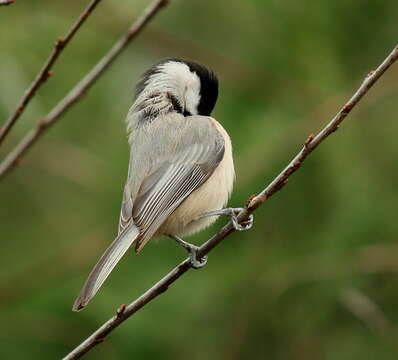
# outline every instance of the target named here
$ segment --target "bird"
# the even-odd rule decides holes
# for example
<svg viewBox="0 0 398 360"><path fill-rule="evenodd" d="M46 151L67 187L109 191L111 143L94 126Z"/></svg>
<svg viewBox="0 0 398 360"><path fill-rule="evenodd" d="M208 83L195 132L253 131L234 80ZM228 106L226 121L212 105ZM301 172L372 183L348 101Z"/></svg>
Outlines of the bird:
<svg viewBox="0 0 398 360"><path fill-rule="evenodd" d="M143 74L137 85L133 104L129 110L126 119L130 156L127 179L124 188L117 236L101 257L91 272L73 305L72 311L81 311L97 292L121 258L132 246L138 254L151 239L166 236L173 239L187 250L190 256L191 267L197 269L203 267L207 261L207 257L198 258L197 253L198 247L185 241L181 238L195 233L209 226L221 215L229 215L234 228L240 231L247 230L252 226L253 220L252 216L245 224L240 225L236 218L242 208L224 208L231 194L235 177L231 140L226 130L211 115L218 97L218 79L215 73L206 66L194 61L176 58L167 58L158 62Z"/></svg>

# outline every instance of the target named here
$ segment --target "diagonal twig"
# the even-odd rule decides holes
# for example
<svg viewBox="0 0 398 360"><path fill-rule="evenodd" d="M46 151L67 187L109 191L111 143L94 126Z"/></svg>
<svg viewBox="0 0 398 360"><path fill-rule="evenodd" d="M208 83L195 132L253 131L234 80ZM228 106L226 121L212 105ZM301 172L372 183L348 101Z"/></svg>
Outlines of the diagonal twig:
<svg viewBox="0 0 398 360"><path fill-rule="evenodd" d="M133 39L142 31L145 26L161 8L168 4L168 0L154 0L144 11L142 15L133 24L126 33L92 69L44 118L42 118L35 126L19 143L6 157L0 164L0 180L6 176L20 161L22 157L46 131L53 124L73 105L86 94L89 89L95 82L113 62Z"/></svg>
<svg viewBox="0 0 398 360"><path fill-rule="evenodd" d="M64 37L59 37L55 42L53 51L31 85L26 91L14 113L8 118L3 127L0 128L0 146L9 132L23 112L30 101L34 96L36 92L46 81L52 74L51 69L63 50L83 24L101 0L92 0L83 11ZM15 0L3 0L0 5L5 5L5 2L11 3Z"/></svg>
<svg viewBox="0 0 398 360"><path fill-rule="evenodd" d="M359 88L344 106L340 110L330 122L315 136L312 134L308 137L302 149L286 167L262 192L249 201L247 213L251 212L260 205L268 198L283 187L287 182L288 178L298 169L309 154L323 141L331 134L337 130L338 130L341 123L355 106L384 73L398 58L398 45L396 45L392 51L384 60L376 70L369 72Z"/></svg>
<svg viewBox="0 0 398 360"><path fill-rule="evenodd" d="M289 177L296 171L311 152L332 133L336 131L341 123L355 106L384 73L398 58L398 44L376 70L369 73L356 92L329 123L315 136L311 134L306 140L302 149L293 159L267 187L257 195L250 198L245 209L238 215L239 221L247 220L248 216L285 185ZM135 313L152 300L167 290L170 285L191 268L190 259L187 259L182 262L153 286L129 305L123 305L118 308L115 315L107 321L99 328L65 357L64 360L78 359L98 344L102 342L108 334ZM235 230L230 223L223 227L220 231L204 243L198 250L198 256L202 257L207 254L230 234Z"/></svg>

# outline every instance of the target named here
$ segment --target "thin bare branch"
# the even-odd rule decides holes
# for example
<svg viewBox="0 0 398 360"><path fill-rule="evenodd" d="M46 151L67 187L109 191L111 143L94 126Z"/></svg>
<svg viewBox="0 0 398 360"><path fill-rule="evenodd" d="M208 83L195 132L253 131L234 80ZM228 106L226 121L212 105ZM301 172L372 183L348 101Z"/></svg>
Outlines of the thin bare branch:
<svg viewBox="0 0 398 360"><path fill-rule="evenodd" d="M101 0L92 0L83 11L64 37L59 37L56 41L52 52L42 68L29 88L25 92L15 112L8 118L3 127L0 128L0 146L9 132L12 128L27 106L32 98L33 98L36 92L46 81L52 74L51 69L63 50L83 24ZM8 0L10 4L15 0Z"/></svg>
<svg viewBox="0 0 398 360"><path fill-rule="evenodd" d="M356 92L327 125L315 136L313 134L309 135L302 149L286 167L261 193L251 199L248 205L248 212L251 212L286 184L288 179L301 165L307 157L320 143L337 130L342 122L350 112L368 91L384 73L398 58L398 44L376 70L369 72L361 85Z"/></svg>
<svg viewBox="0 0 398 360"><path fill-rule="evenodd" d="M12 4L16 1L14 0L0 0L0 6L4 6Z"/></svg>
<svg viewBox="0 0 398 360"><path fill-rule="evenodd" d="M282 172L261 192L257 195L251 197L248 201L247 207L240 213L238 217L240 221L248 220L248 216L285 185L289 177L298 169L309 154L323 141L331 134L336 131L341 123L360 100L384 73L398 58L398 44L389 55L375 71L370 72L356 92L329 123L315 136L311 134L306 140L302 149ZM191 268L190 260L186 259L148 290L134 301L127 306L123 304L117 309L116 314L99 328L91 335L64 358L64 360L78 359L95 346L103 341L108 334L114 329L152 300L167 290L170 285ZM230 234L235 230L230 223L223 227L220 231L204 243L198 250L198 256L202 257L207 254Z"/></svg>
<svg viewBox="0 0 398 360"><path fill-rule="evenodd" d="M73 105L86 94L89 89L95 82L113 62L134 38L142 31L145 26L161 8L168 4L168 0L154 0L144 11L141 17L133 23L126 33L94 67L47 115L39 121L36 125L5 158L0 165L0 179L4 178L16 165L20 163L22 156L31 149L34 144L45 132L53 124Z"/></svg>

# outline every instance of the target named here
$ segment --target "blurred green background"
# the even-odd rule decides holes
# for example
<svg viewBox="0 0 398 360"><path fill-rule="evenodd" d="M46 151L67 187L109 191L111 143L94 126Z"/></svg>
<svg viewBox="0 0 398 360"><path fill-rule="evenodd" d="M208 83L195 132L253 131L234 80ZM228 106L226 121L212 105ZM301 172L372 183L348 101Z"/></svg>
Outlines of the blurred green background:
<svg viewBox="0 0 398 360"><path fill-rule="evenodd" d="M250 195L261 190L293 157L309 133L317 131L333 116L370 70L377 66L397 42L397 0L246 1L172 0L80 103L63 117L0 185L0 358L5 359L57 359L63 356L114 313L119 304L132 301L186 256L170 239L151 244L139 255L129 253L85 311L73 314L70 307L89 271L116 234L122 191L127 171L128 151L124 121L138 76L162 57L186 57L205 63L218 73L221 89L214 115L232 135L236 162L237 180L230 204L241 207ZM397 199L398 167L397 121L398 65L394 66L350 115L344 125L313 154L285 188L255 213L255 227L249 232L232 235L210 254L206 268L188 272L165 293L116 330L106 341L87 355L86 359L243 359L308 360L397 359L398 288ZM7 118L46 59L56 38L63 35L88 1L19 0L13 5L0 8L0 125ZM104 0L55 65L53 77L41 89L0 151L2 158L34 123L42 116L91 68L149 2ZM222 218L213 227L189 240L202 243L226 221Z"/></svg>

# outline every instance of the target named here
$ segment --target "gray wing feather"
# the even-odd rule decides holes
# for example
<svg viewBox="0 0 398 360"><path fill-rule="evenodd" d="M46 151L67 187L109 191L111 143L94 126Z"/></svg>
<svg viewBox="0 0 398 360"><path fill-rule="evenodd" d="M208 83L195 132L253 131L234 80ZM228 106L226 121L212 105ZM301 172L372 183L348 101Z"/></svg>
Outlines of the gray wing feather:
<svg viewBox="0 0 398 360"><path fill-rule="evenodd" d="M133 209L133 202L131 196L131 192L130 187L128 183L127 182L124 188L123 197L120 215L118 231L118 235L119 235L128 227L131 222L132 218L131 216Z"/></svg>
<svg viewBox="0 0 398 360"><path fill-rule="evenodd" d="M110 273L138 236L139 232L138 228L132 223L124 232L118 236L103 254L100 259L91 272L86 281L77 299L76 299L72 309L74 311L78 311L84 308L90 300L96 293L102 285Z"/></svg>

